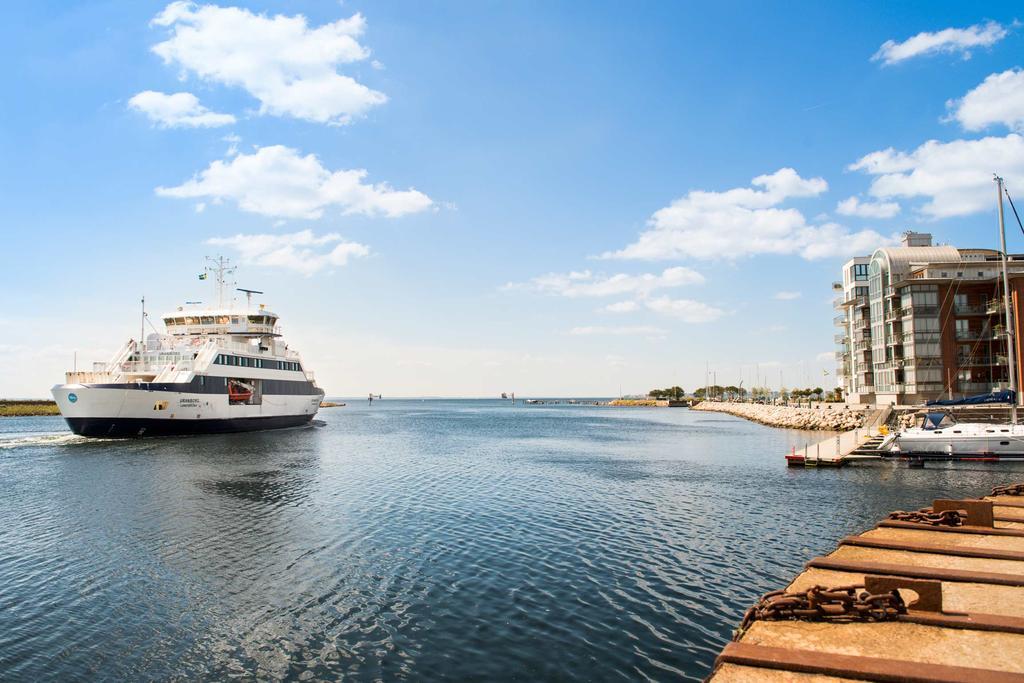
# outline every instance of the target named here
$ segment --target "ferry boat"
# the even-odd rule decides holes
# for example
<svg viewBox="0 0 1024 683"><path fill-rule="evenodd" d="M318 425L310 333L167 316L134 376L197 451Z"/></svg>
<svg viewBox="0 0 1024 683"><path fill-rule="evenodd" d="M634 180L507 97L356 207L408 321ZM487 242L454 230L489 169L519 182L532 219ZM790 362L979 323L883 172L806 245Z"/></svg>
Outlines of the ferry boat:
<svg viewBox="0 0 1024 683"><path fill-rule="evenodd" d="M252 295L263 292L241 289L246 295L245 309L223 305L224 274L234 270L220 257L209 270L216 275L219 305L208 309L186 304L161 317L167 333L154 332L142 340L128 339L108 362L94 363L93 370L66 372L66 383L54 386L51 392L68 426L76 434L88 437L120 438L238 432L292 427L308 424L317 413L324 394L298 353L282 340L278 315L261 304L252 307Z"/></svg>

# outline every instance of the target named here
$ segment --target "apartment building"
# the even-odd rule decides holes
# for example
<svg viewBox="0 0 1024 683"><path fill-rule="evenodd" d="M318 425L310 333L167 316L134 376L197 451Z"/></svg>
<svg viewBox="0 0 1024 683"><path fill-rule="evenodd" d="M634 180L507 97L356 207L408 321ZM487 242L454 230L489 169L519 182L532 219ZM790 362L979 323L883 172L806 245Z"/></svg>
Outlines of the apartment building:
<svg viewBox="0 0 1024 683"><path fill-rule="evenodd" d="M900 246L879 248L870 256L855 257L843 265L843 280L833 283L837 315L834 321L840 332L836 335L839 384L850 402L889 404L915 404L940 397L972 395L1007 388L1008 378L1000 251L988 249L966 249L933 245L931 234L906 232ZM1019 321L1018 309L1024 297L1024 255L1011 255L1009 265L1012 318ZM1021 338L1020 324L1015 324L1018 358Z"/></svg>

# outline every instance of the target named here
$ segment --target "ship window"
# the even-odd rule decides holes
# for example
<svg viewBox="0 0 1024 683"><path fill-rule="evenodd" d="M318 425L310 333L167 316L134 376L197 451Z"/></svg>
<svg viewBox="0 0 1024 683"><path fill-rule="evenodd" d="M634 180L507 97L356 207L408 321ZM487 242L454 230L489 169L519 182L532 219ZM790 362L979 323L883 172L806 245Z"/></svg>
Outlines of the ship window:
<svg viewBox="0 0 1024 683"><path fill-rule="evenodd" d="M229 323L229 317L227 316L218 316L217 319L217 324L220 324L225 325Z"/></svg>
<svg viewBox="0 0 1024 683"><path fill-rule="evenodd" d="M214 320L215 319L211 316L202 316L201 319L201 324L205 325L212 324L213 324Z"/></svg>
<svg viewBox="0 0 1024 683"><path fill-rule="evenodd" d="M1000 445L1006 446L1010 445L1010 442L1008 441L1002 441L1001 440Z"/></svg>
<svg viewBox="0 0 1024 683"><path fill-rule="evenodd" d="M190 317L185 318L187 324L190 325L195 325L199 324L199 318L190 316Z"/></svg>
<svg viewBox="0 0 1024 683"><path fill-rule="evenodd" d="M1004 433L1008 432L1010 430L1006 429L1001 429L1000 431Z"/></svg>
<svg viewBox="0 0 1024 683"><path fill-rule="evenodd" d="M231 319L231 323L236 325L240 323L240 320L239 316L232 316Z"/></svg>
<svg viewBox="0 0 1024 683"><path fill-rule="evenodd" d="M187 320L183 317L178 317L173 320L175 320L175 324L180 325L181 325L185 324L185 320Z"/></svg>

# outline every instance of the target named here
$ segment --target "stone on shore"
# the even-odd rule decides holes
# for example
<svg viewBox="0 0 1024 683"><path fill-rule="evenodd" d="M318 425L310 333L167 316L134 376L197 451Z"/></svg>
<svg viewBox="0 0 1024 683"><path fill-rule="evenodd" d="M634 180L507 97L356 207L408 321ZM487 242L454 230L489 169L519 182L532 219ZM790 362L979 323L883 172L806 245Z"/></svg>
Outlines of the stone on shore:
<svg viewBox="0 0 1024 683"><path fill-rule="evenodd" d="M694 410L722 412L770 426L806 430L848 431L863 426L864 416L861 412L850 411L845 405L839 404L833 409L823 407L813 408L726 402L710 402L706 401L694 406Z"/></svg>

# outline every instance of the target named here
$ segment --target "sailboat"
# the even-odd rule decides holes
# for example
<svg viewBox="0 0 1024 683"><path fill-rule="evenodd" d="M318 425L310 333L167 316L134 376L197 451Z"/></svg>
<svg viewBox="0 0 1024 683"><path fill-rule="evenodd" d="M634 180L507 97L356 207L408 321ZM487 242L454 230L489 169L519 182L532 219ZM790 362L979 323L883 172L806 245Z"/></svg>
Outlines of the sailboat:
<svg viewBox="0 0 1024 683"><path fill-rule="evenodd" d="M998 212L1002 255L1003 297L1009 377L1009 390L988 396L981 396L965 400L964 403L984 403L1009 402L1011 407L1010 423L961 423L950 413L937 410L920 414L914 427L900 431L892 441L891 449L893 453L940 458L1024 458L1024 426L1017 423L1017 398L1016 352L1010 302L1003 203L1003 178L996 176L998 199Z"/></svg>

